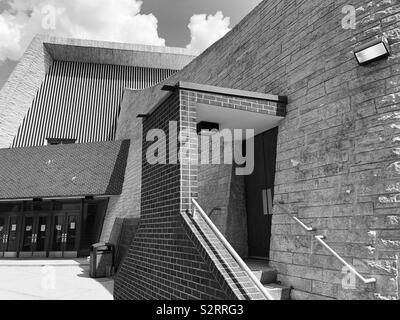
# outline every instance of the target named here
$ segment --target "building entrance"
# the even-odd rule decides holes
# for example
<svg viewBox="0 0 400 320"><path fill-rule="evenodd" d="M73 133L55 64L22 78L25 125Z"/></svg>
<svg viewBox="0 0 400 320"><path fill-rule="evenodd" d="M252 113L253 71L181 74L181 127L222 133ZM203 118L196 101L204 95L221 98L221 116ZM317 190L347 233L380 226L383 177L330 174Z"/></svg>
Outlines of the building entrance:
<svg viewBox="0 0 400 320"><path fill-rule="evenodd" d="M19 257L46 257L49 238L50 220L49 214L27 214L23 217L22 230L22 243L20 252Z"/></svg>
<svg viewBox="0 0 400 320"><path fill-rule="evenodd" d="M0 258L73 258L88 255L92 244L98 242L101 231L108 200L81 200L26 201L20 202L0 203Z"/></svg>
<svg viewBox="0 0 400 320"><path fill-rule="evenodd" d="M20 218L16 215L6 214L8 215L0 215L0 258L4 257L5 258L13 258L17 257L18 247L18 240L17 236L20 225Z"/></svg>
<svg viewBox="0 0 400 320"><path fill-rule="evenodd" d="M78 249L79 241L79 232L80 224L79 222L80 218L79 214L73 213L61 213L54 216L53 230L51 245L50 257L63 258L67 258L76 257Z"/></svg>
<svg viewBox="0 0 400 320"><path fill-rule="evenodd" d="M271 235L272 213L275 173L277 140L278 132L278 127L255 137L255 157L254 170L252 174L246 177L246 202L248 229L248 235L249 257L254 258L269 259L270 239Z"/></svg>

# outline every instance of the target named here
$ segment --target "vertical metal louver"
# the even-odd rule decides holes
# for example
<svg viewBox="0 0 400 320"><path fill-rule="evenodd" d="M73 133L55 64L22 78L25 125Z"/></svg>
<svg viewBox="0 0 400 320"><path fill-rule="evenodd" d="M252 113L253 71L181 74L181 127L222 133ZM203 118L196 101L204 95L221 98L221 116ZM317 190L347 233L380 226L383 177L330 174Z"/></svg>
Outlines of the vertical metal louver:
<svg viewBox="0 0 400 320"><path fill-rule="evenodd" d="M55 61L45 78L13 141L12 147L43 146L47 138L77 139L77 143L104 141L115 139L117 121L124 88L141 90L156 85L174 74L176 70L135 67Z"/></svg>

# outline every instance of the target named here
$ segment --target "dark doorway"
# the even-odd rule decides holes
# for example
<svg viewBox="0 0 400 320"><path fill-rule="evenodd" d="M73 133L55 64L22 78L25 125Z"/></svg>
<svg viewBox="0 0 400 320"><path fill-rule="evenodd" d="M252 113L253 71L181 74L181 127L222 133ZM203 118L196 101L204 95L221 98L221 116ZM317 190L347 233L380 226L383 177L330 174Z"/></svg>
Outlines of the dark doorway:
<svg viewBox="0 0 400 320"><path fill-rule="evenodd" d="M58 213L54 215L54 220L53 224L51 249L50 253L50 257L63 258L76 258L77 256L79 241L80 213L75 213L68 212L64 213Z"/></svg>
<svg viewBox="0 0 400 320"><path fill-rule="evenodd" d="M252 174L246 177L246 199L248 226L248 235L249 257L254 258L269 259L270 240L271 234L272 210L272 203L274 194L274 184L276 167L276 155L278 128L275 128L255 137L255 159L254 170Z"/></svg>
<svg viewBox="0 0 400 320"><path fill-rule="evenodd" d="M79 251L79 256L86 256L90 255L90 248L92 244L99 242L102 230L108 203L108 200L104 200L102 201L85 201L83 210L82 221L82 228Z"/></svg>
<svg viewBox="0 0 400 320"><path fill-rule="evenodd" d="M74 258L89 255L91 245L99 240L108 203L108 199L84 200L80 199L9 202L0 203L0 258Z"/></svg>
<svg viewBox="0 0 400 320"><path fill-rule="evenodd" d="M0 216L0 258L4 257L7 258L13 258L17 257L18 245L18 232L21 219L17 215L13 215L9 214L11 215L6 215Z"/></svg>
<svg viewBox="0 0 400 320"><path fill-rule="evenodd" d="M26 257L46 257L47 255L46 249L47 250L49 235L49 223L50 219L49 214L41 213L35 214L25 214L23 218L22 229L22 242L20 250L19 257L23 258Z"/></svg>

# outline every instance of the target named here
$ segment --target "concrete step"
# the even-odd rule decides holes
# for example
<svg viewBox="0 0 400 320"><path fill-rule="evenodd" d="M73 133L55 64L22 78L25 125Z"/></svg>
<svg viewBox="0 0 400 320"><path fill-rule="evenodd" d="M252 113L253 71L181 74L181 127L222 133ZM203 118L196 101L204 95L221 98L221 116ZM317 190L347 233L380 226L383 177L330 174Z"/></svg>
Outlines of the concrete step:
<svg viewBox="0 0 400 320"><path fill-rule="evenodd" d="M275 300L290 300L290 295L291 289L292 288L281 285L273 283L269 284L264 285L264 286L266 289L271 295Z"/></svg>
<svg viewBox="0 0 400 320"><path fill-rule="evenodd" d="M269 266L268 261L251 259L245 261L249 268L255 275L257 278L262 284L266 284L275 283L277 280L277 270Z"/></svg>

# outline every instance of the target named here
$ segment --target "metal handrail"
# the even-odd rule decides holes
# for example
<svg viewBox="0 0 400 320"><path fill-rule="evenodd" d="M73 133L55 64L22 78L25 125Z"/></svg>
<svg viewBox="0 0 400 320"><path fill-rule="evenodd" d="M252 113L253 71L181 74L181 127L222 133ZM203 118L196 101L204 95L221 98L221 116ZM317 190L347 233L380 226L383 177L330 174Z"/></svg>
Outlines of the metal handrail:
<svg viewBox="0 0 400 320"><path fill-rule="evenodd" d="M239 265L251 279L255 284L259 290L260 290L267 300L275 300L271 295L265 288L250 269L225 238L203 210L194 198L192 202L202 217L215 234ZM194 212L193 215L194 218Z"/></svg>
<svg viewBox="0 0 400 320"><path fill-rule="evenodd" d="M367 279L362 276L355 268L348 263L337 253L324 241L325 237L326 236L320 235L315 236L315 238L333 255L340 261L351 271L360 279L366 284L373 283L377 282L375 278L369 278ZM281 203L275 203L275 206L276 205L282 209L291 217L301 226L307 231L314 231L317 229L310 227L309 227L296 217L293 216L291 212L284 207L283 207Z"/></svg>
<svg viewBox="0 0 400 320"><path fill-rule="evenodd" d="M309 232L311 231L315 231L315 229L306 225L300 220L297 217L293 216L291 212L280 204L281 203L275 203L275 205L279 207L283 210L293 219L303 228L307 231Z"/></svg>
<svg viewBox="0 0 400 320"><path fill-rule="evenodd" d="M369 278L367 279L362 276L355 268L348 263L341 257L324 241L325 237L325 236L318 235L314 237L328 250L328 251L338 259L351 271L360 279L366 284L373 283L377 282L375 278Z"/></svg>

